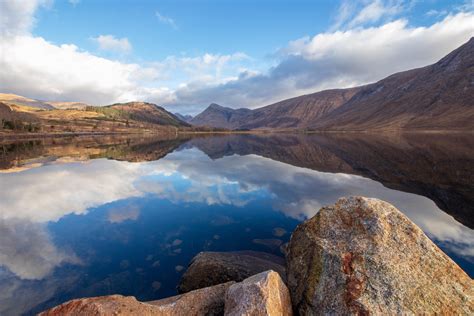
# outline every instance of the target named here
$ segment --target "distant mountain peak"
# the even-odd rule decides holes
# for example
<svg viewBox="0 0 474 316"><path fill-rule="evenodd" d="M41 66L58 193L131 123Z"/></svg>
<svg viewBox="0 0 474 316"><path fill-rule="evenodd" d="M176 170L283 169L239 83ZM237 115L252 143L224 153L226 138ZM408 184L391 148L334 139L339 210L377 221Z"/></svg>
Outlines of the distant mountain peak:
<svg viewBox="0 0 474 316"><path fill-rule="evenodd" d="M189 122L188 123L193 119L193 116L191 115L184 115L180 113L176 112L174 113L173 114L181 120L185 122Z"/></svg>
<svg viewBox="0 0 474 316"><path fill-rule="evenodd" d="M241 124L240 119L252 111L244 108L236 109L225 107L215 103L211 103L205 110L193 118L190 123L197 126L205 126L223 128L234 128Z"/></svg>
<svg viewBox="0 0 474 316"><path fill-rule="evenodd" d="M225 107L220 105L216 103L211 103L208 107L207 109L216 110L223 110L230 109L232 108Z"/></svg>

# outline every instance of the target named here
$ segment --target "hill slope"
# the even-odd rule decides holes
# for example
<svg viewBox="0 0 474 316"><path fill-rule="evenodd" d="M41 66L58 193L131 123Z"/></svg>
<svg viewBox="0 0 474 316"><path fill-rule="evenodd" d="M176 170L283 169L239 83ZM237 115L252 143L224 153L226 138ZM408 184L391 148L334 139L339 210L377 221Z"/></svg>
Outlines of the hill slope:
<svg viewBox="0 0 474 316"><path fill-rule="evenodd" d="M259 128L305 128L322 117L336 109L346 102L356 93L361 89L359 88L353 88L349 89L341 89L327 90L311 94L305 95L282 101L255 110L241 122L240 128L250 129Z"/></svg>
<svg viewBox="0 0 474 316"><path fill-rule="evenodd" d="M129 102L127 103L119 103L103 107L89 107L86 109L96 111L104 114L108 117L126 119L160 125L185 126L190 126L189 124L181 120L173 114L167 111L163 108L154 104L145 102Z"/></svg>
<svg viewBox="0 0 474 316"><path fill-rule="evenodd" d="M187 123L182 121L161 107L154 104L141 102L132 102L101 107L93 106L81 106L77 109L71 108L74 104L66 103L67 109L43 109L14 103L0 102L0 134L10 134L30 132L47 133L117 133L153 131L154 132L175 133L177 128L187 128L191 126Z"/></svg>
<svg viewBox="0 0 474 316"><path fill-rule="evenodd" d="M87 106L91 106L90 105L85 103L79 102L49 102L47 103L53 106L53 107L57 109L62 109L64 110L69 109L81 110L85 109Z"/></svg>
<svg viewBox="0 0 474 316"><path fill-rule="evenodd" d="M35 108L44 109L52 109L54 108L50 103L37 100L36 100L13 94L4 93L0 93L0 102L1 102L18 105L22 105Z"/></svg>
<svg viewBox="0 0 474 316"><path fill-rule="evenodd" d="M395 74L388 77L376 83L364 87L346 103L323 118L319 121L315 121L311 127L318 129L331 130L360 130L383 129L428 130L474 130L474 37L471 40L432 65Z"/></svg>

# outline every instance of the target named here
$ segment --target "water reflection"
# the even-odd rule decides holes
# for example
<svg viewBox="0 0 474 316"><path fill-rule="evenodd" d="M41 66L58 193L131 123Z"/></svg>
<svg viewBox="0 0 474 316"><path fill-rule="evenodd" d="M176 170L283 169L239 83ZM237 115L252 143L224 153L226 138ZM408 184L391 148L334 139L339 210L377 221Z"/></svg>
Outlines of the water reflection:
<svg viewBox="0 0 474 316"><path fill-rule="evenodd" d="M332 203L341 196L360 195L380 198L394 204L416 223L445 251L472 276L474 259L474 235L472 228L473 171L471 167L474 148L470 136L454 135L380 137L332 135L231 135L218 137L160 139L118 138L93 138L46 140L4 144L1 159L0 185L0 314L18 314L35 312L71 298L116 293L134 295L143 300L149 300L173 294L175 285L191 257L201 250L259 250L281 255L279 246L287 240L298 222L315 214L321 206Z"/></svg>

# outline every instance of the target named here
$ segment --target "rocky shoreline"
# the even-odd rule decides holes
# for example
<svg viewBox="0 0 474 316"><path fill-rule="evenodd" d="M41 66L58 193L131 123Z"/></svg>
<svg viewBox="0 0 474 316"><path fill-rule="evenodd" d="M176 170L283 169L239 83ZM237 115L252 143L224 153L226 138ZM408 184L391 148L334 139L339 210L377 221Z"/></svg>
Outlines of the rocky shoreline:
<svg viewBox="0 0 474 316"><path fill-rule="evenodd" d="M243 251L226 253L206 252L198 254L191 262L178 287L179 295L155 301L139 302L135 298L116 295L72 300L44 312L39 315L294 315L320 315L419 314L472 315L474 311L474 281L431 241L419 228L397 209L388 203L375 199L360 197L340 198L335 205L322 208L314 217L300 224L293 233L287 249L286 261L273 255L251 251Z"/></svg>

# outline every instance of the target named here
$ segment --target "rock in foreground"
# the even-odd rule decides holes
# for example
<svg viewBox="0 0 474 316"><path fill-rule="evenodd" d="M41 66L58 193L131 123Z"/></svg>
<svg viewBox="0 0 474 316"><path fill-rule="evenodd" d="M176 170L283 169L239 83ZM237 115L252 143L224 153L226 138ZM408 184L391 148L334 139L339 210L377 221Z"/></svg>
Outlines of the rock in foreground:
<svg viewBox="0 0 474 316"><path fill-rule="evenodd" d="M177 290L181 293L230 281L234 281L239 282L251 276L267 270L273 270L279 273L282 278L286 278L285 267L285 260L284 259L268 253L252 251L238 251L234 252L202 252L193 258L190 265L182 278Z"/></svg>
<svg viewBox="0 0 474 316"><path fill-rule="evenodd" d="M228 282L226 283L217 285L196 290L180 295L155 301L147 302L158 307L159 307L160 315L174 315L178 316L185 315L210 315L208 316L217 315L223 315L225 301L224 299L227 289L236 282Z"/></svg>
<svg viewBox="0 0 474 316"><path fill-rule="evenodd" d="M119 295L115 295L78 299L72 300L44 312L39 316L57 316L61 315L76 316L81 316L85 315L90 316L127 315L146 316L174 316L189 315L193 316L204 315L222 315L224 311L225 295L226 291L234 282L227 283L192 291L188 293L160 300L148 302L139 302L132 296L127 297Z"/></svg>
<svg viewBox="0 0 474 316"><path fill-rule="evenodd" d="M376 199L357 197L342 198L333 206L322 208L316 216L298 226L291 238L287 260L288 283L294 308L300 315L312 315L335 314L339 315L396 314L474 314L474 283L466 273L426 237L424 233L403 214L390 204Z"/></svg>
<svg viewBox="0 0 474 316"><path fill-rule="evenodd" d="M283 316L292 315L292 308L290 296L288 289L277 272L271 271L266 271L253 276L231 286L227 291L225 301L225 315L232 316L250 315L257 316Z"/></svg>
<svg viewBox="0 0 474 316"><path fill-rule="evenodd" d="M106 296L78 299L72 300L55 307L39 314L41 316L58 316L62 315L75 316L80 316L84 315L93 316L100 316L120 314L131 315L157 315L157 309L155 306L140 302L135 299L135 297L131 296L126 297L121 295L109 295L111 296Z"/></svg>

